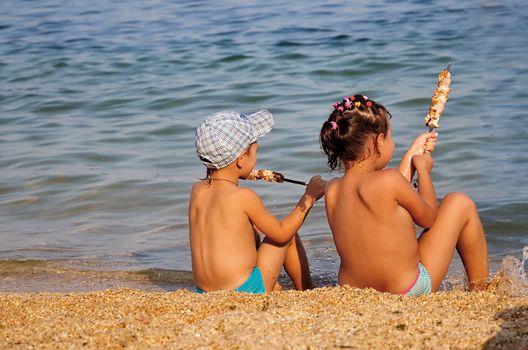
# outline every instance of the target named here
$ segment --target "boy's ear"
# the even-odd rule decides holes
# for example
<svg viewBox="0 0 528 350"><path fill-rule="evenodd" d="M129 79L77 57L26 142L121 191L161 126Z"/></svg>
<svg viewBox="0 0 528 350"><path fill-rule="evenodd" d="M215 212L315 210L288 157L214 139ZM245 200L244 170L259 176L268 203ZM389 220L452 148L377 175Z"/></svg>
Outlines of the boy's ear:
<svg viewBox="0 0 528 350"><path fill-rule="evenodd" d="M236 163L238 168L242 168L243 167L245 162L247 158L247 152L243 152L237 159Z"/></svg>

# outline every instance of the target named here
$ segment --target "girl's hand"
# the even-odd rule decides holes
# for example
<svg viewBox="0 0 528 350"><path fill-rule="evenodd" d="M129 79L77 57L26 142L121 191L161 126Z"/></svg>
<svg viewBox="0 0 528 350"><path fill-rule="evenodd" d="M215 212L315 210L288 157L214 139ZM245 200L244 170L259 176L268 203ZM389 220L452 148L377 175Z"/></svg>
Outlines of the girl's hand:
<svg viewBox="0 0 528 350"><path fill-rule="evenodd" d="M425 153L430 153L434 151L436 144L438 133L434 132L427 132L418 136L409 148L408 153L411 157L417 155L421 155Z"/></svg>
<svg viewBox="0 0 528 350"><path fill-rule="evenodd" d="M321 198L324 194L325 189L327 181L326 181L319 176L315 176L310 179L310 180L305 191L306 195L313 198L314 202Z"/></svg>
<svg viewBox="0 0 528 350"><path fill-rule="evenodd" d="M426 141L424 147L424 152L427 153L432 153L434 150L436 146L437 136L438 138L438 133L436 132L427 132L426 134L427 136Z"/></svg>
<svg viewBox="0 0 528 350"><path fill-rule="evenodd" d="M434 162L430 154L431 153L424 153L422 154L413 156L412 161L412 163L415 168L418 172L419 173L423 171L430 173L433 167Z"/></svg>
<svg viewBox="0 0 528 350"><path fill-rule="evenodd" d="M422 155L425 153L431 153L435 148L438 134L435 132L425 132L417 137L410 146L399 165L398 169L408 181L412 181L416 169L413 163L413 157Z"/></svg>

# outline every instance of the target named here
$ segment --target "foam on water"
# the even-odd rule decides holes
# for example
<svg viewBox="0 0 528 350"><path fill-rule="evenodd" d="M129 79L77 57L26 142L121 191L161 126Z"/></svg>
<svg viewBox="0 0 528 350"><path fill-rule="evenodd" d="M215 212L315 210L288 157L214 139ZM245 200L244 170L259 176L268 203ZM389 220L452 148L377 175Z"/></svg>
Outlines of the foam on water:
<svg viewBox="0 0 528 350"><path fill-rule="evenodd" d="M91 261L69 260L0 260L0 292L75 292L106 289L111 288L132 288L150 291L169 291L185 288L193 290L194 286L192 272L186 271L153 268L137 270L127 265L114 265L110 271L107 265ZM487 291L500 295L511 297L528 297L528 246L524 246L521 259L511 255L506 256L500 263L497 271L490 277ZM440 291L468 291L468 284L465 272L456 270L449 273L441 284ZM315 288L337 286L337 277L335 273L329 273L324 269L315 269L311 272ZM285 273L281 273L279 280L284 289L293 289L291 281Z"/></svg>
<svg viewBox="0 0 528 350"><path fill-rule="evenodd" d="M487 290L497 294L513 297L521 297L528 296L528 245L522 249L522 257L520 259L512 255L508 255L503 258L497 271L489 279L489 285ZM440 289L445 291L454 290L468 290L468 282L465 273L461 272L447 276L443 281Z"/></svg>

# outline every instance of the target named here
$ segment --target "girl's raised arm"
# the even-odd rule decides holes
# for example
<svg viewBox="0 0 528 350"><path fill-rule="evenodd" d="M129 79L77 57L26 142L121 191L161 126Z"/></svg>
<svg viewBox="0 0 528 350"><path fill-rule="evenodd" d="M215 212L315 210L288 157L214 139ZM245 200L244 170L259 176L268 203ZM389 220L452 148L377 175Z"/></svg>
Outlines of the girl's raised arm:
<svg viewBox="0 0 528 350"><path fill-rule="evenodd" d="M424 228L430 228L433 224L436 218L437 210L436 204L431 203L430 198L423 198L426 197L430 197L431 193L428 193L424 196L416 191L404 176L401 176L398 172L394 172L395 176L390 177L392 182L391 186L394 190L395 198L399 205L408 211L416 224ZM422 176L422 182L430 181L430 177ZM432 191L432 197L434 195L434 189L431 182L431 188L428 189Z"/></svg>
<svg viewBox="0 0 528 350"><path fill-rule="evenodd" d="M438 134L435 132L427 132L423 133L416 138L410 146L403 157L398 167L398 169L407 180L411 182L414 176L414 168L412 164L412 160L413 156L423 154L425 151L430 153L434 151Z"/></svg>

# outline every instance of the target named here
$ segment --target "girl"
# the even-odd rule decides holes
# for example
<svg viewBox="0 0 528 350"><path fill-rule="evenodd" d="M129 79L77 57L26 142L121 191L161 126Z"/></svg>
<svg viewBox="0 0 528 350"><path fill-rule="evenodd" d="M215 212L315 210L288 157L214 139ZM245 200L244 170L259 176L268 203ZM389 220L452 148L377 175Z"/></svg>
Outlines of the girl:
<svg viewBox="0 0 528 350"><path fill-rule="evenodd" d="M463 193L449 193L438 206L430 174L434 163L430 154L436 143L436 133L424 133L417 138L406 153L398 169L386 169L394 150L390 120L391 115L383 106L361 95L354 95L334 104L334 110L322 127L320 134L320 144L328 159L330 170L344 169L344 175L329 182L325 191L325 198L327 217L341 262L338 275L338 283L362 288L371 287L380 291L410 295L419 295L437 290L446 274L456 248L461 257L472 289L483 287L488 276L488 264L485 234L474 202ZM410 185L415 171L418 175L418 192ZM416 239L415 223L426 230Z"/></svg>

